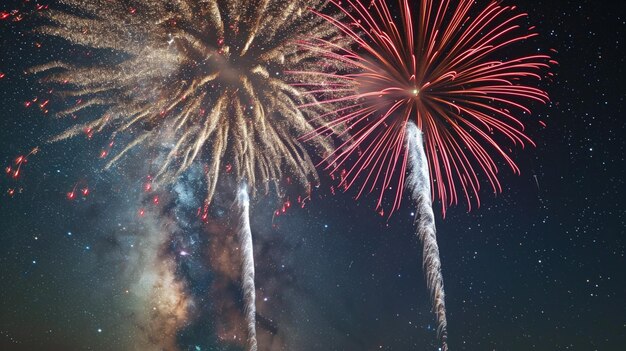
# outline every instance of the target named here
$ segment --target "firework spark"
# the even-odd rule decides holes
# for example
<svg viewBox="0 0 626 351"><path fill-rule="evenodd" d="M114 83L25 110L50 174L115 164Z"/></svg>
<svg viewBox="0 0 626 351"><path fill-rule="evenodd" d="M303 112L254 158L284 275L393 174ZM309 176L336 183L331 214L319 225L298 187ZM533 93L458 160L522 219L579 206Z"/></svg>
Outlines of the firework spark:
<svg viewBox="0 0 626 351"><path fill-rule="evenodd" d="M520 23L525 14L516 12L514 6L501 6L498 1L492 1L479 9L474 0L444 1L419 0L414 9L408 0L398 0L399 21L392 16L390 7L385 0L373 0L367 3L354 0L330 1L345 14L344 20L316 12L359 45L355 50L338 46L321 38L305 41L302 45L316 50L344 65L345 71L330 75L333 87L318 90L312 84L311 95L320 96L323 104L342 104L334 120L304 136L304 140L326 134L340 125L352 134L328 159L331 172L340 174L342 187L348 189L359 179L362 183L357 197L369 188L369 192L380 189L377 208L381 208L385 191L394 188L395 198L390 213L399 208L405 186L410 190L420 212L416 221L418 237L423 245L423 267L435 312L443 350L447 350L447 327L442 276L432 206L432 192L440 198L444 216L447 207L458 201L458 193L462 192L471 209L473 198L479 206L480 174L485 175L494 193L502 191L497 177L498 165L491 154L499 155L517 174L520 170L501 144L506 138L513 144L533 143L524 133L523 123L516 117L519 113L530 113L529 105L533 102L545 103L549 98L544 91L534 86L553 61L546 55L512 56L506 48L537 35L522 28ZM299 75L316 74L304 71ZM355 161L344 170L349 161Z"/></svg>

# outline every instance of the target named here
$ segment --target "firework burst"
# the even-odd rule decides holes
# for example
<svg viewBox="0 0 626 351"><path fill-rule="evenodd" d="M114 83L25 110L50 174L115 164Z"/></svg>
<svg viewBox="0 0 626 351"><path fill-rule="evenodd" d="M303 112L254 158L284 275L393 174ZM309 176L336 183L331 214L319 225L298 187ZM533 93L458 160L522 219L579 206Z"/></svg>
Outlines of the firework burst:
<svg viewBox="0 0 626 351"><path fill-rule="evenodd" d="M197 160L204 162L208 190L206 204L210 203L223 170L242 183L239 198L246 198L237 207L241 212L237 233L243 247L241 276L244 295L247 336L246 350L256 350L254 264L251 230L249 226L248 189L254 195L256 188L280 190L278 183L285 175L303 185L317 178L315 167L302 143L295 136L313 131L317 126L308 120L307 113L326 114L325 105L316 104L313 95L302 94L298 85L303 82L283 73L295 70L336 70L333 61L295 43L313 35L341 46L351 38L340 36L338 29L310 11L309 6L322 11L326 2L315 0L156 0L152 1L118 0L60 0L61 6L43 13L47 24L37 29L40 33L65 39L74 44L115 54L106 64L78 65L56 61L31 69L32 73L45 73L45 81L64 97L74 97L79 103L61 112L60 116L77 114L83 117L88 110L105 112L74 126L51 139L57 141L85 133L89 136L102 131L111 131L113 137L124 132L131 140L111 158L106 167L114 165L133 148L141 146L160 150L169 149L166 156L156 160L158 171L150 179L149 190L152 182L172 183ZM311 143L318 153L332 153L332 144L320 136ZM309 76L307 82L322 85L327 75ZM106 159L113 144L99 155Z"/></svg>
<svg viewBox="0 0 626 351"><path fill-rule="evenodd" d="M335 85L342 87L343 96L323 99L325 103L342 103L337 119L306 135L304 139L315 138L338 126L347 126L352 132L351 138L327 159L336 161L328 166L334 172L341 172L351 157L357 159L343 176L343 185L347 188L358 182L362 182L359 193L381 189L377 206L382 206L383 194L391 188L395 189L395 199L391 211L398 209L402 195L408 158L405 147L406 126L411 119L423 133L433 191L440 200L444 214L447 206L457 202L460 194L467 199L468 206L472 208L472 198L479 206L480 174L486 177L494 193L501 192L501 187L497 177L498 167L493 155L500 156L515 173L520 171L502 144L503 136L514 145L534 144L525 134L523 125L517 116L521 113L530 114L529 102L546 103L549 96L533 84L542 78L541 72L553 63L549 56L541 54L517 56L511 46L535 36L520 23L526 14L517 12L515 6L503 6L493 0L484 7L468 0L458 2L422 0L413 5L407 0L398 1L399 19L393 18L386 0L332 2L345 14L345 21L317 13L359 44L355 51L340 47L321 38L302 44L326 52L327 57L338 61L355 73L331 75Z"/></svg>
<svg viewBox="0 0 626 351"><path fill-rule="evenodd" d="M227 166L237 178L246 180L252 192L259 188L267 190L287 173L303 184L317 177L314 166L303 145L292 136L310 132L314 127L305 117L307 113L320 113L324 110L290 83L285 71L320 65L321 58L293 43L304 36L321 37L333 42L339 42L336 29L308 11L308 6L322 8L322 2L301 0L213 1L174 0L164 1L104 1L62 0L64 6L44 12L48 24L39 28L41 33L62 38L90 49L103 49L115 52L117 57L124 57L120 63L82 66L56 61L30 69L34 73L46 72L45 82L57 86L57 92L63 96L77 98L77 104L61 112L61 116L75 114L97 106L104 112L91 120L75 125L51 140L56 141L72 137L84 132L93 133L110 131L113 137L121 133L133 136L127 145L111 158L106 167L115 164L135 146L161 146L168 141L172 144L169 153L157 166L155 182L171 182L200 157L207 162L208 202L214 194L221 170ZM312 142L318 153L329 152L332 146L320 137ZM309 110L297 109L301 104L312 104ZM321 81L324 77L312 77L310 82Z"/></svg>
<svg viewBox="0 0 626 351"><path fill-rule="evenodd" d="M444 1L425 0L417 1L414 8L408 0L398 0L399 21L393 15L386 0L372 0L368 2L330 0L346 15L342 20L316 12L359 45L353 50L341 47L322 38L306 41L301 45L320 51L328 58L340 62L345 71L329 75L333 85L326 90L311 89L311 95L322 96L323 103L341 105L334 120L305 135L303 139L314 138L328 133L338 126L344 126L350 137L327 159L333 161L327 167L341 175L343 188L350 188L357 180L362 183L357 197L369 188L369 192L380 189L377 207L381 207L385 191L394 188L395 198L390 213L399 208L404 189L408 189L419 211L416 221L418 237L423 247L423 268L437 322L437 329L443 350L447 350L447 324L443 282L432 203L433 192L440 198L444 215L446 207L458 201L458 193L463 193L471 209L473 197L479 206L480 174L485 175L494 193L502 191L497 177L498 165L491 155L498 154L516 173L520 171L501 143L503 138L522 146L532 142L524 133L523 125L516 116L520 113L530 113L530 102L546 103L549 98L544 91L534 86L553 61L546 55L511 56L510 46L535 36L519 24L525 14L517 13L514 6L503 6L494 0L479 8L474 0ZM314 72L297 72L303 76Z"/></svg>

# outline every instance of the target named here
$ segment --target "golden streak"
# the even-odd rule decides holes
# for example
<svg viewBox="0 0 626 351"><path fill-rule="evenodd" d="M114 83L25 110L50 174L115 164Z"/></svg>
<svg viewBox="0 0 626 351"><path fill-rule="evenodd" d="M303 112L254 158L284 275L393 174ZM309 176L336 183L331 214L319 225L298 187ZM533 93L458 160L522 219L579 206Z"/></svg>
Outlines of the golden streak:
<svg viewBox="0 0 626 351"><path fill-rule="evenodd" d="M61 0L64 7L43 13L49 23L37 29L43 34L59 37L79 46L112 51L124 59L117 63L80 66L56 61L31 69L33 73L46 73L46 82L62 86L61 95L80 98L83 103L61 112L61 116L80 112L98 106L105 106L105 112L52 138L56 141L76 136L86 129L97 132L110 128L113 134L126 133L133 138L106 166L111 167L136 146L160 148L169 140L170 149L165 158L160 160L155 180L169 183L200 158L207 163L208 200L212 200L222 168L229 163L236 178L246 180L253 194L258 187L268 192L272 183L278 192L278 181L286 173L302 184L318 178L313 162L298 137L319 127L323 121L313 116L328 114L330 106L317 104L315 95L301 93L300 86L324 85L332 75L299 75L288 72L318 71L332 73L340 69L336 61L317 54L301 43L310 38L319 38L340 46L349 40L339 35L338 30L309 9L322 10L328 2L313 0L165 0L143 1L130 8L127 1L94 0ZM321 135L310 140L317 154L331 154L333 144Z"/></svg>

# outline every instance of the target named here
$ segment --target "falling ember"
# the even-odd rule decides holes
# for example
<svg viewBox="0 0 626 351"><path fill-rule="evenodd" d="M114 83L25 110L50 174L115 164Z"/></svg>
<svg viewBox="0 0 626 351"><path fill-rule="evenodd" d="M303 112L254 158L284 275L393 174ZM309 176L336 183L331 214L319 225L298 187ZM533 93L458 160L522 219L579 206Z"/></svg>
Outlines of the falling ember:
<svg viewBox="0 0 626 351"><path fill-rule="evenodd" d="M38 153L39 149L38 147L34 147L28 154L18 156L14 161L15 167L8 166L5 168L5 172L13 178L17 179L20 175L22 166L26 164L28 162L28 158L32 155L34 155Z"/></svg>
<svg viewBox="0 0 626 351"><path fill-rule="evenodd" d="M0 79L4 78L6 75L5 73L1 72L0 73Z"/></svg>
<svg viewBox="0 0 626 351"><path fill-rule="evenodd" d="M66 193L66 196L68 200L72 200L76 199L76 195L78 194L84 196L82 197L86 197L90 194L90 190L89 188L84 180L79 180L81 181L76 182L70 192ZM80 189L79 186L83 186Z"/></svg>
<svg viewBox="0 0 626 351"><path fill-rule="evenodd" d="M142 207L142 209L139 209L138 213L139 217L144 217L145 213L145 211Z"/></svg>
<svg viewBox="0 0 626 351"><path fill-rule="evenodd" d="M204 223L208 222L209 208L209 202L207 201L205 201L203 206L198 208L197 215Z"/></svg>

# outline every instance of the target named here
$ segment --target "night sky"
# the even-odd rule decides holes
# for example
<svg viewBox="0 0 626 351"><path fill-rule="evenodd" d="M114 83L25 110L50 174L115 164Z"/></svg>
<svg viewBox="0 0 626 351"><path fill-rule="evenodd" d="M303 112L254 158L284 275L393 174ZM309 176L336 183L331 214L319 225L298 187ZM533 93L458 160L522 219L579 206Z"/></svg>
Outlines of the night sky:
<svg viewBox="0 0 626 351"><path fill-rule="evenodd" d="M2 1L0 11L10 15L0 23L0 161L3 168L38 145L41 151L29 157L17 180L2 175L0 189L0 350L240 350L240 292L235 280L238 270L229 214L232 200L223 195L210 207L210 223L203 223L196 215L205 192L199 167L193 167L172 187L146 193L147 151L135 151L130 161L105 172L100 156L108 136L80 137L49 145L45 140L71 124L26 101L47 99L46 87L23 71L52 57L85 53L60 41L32 34L34 2ZM481 207L468 212L464 203L450 208L444 219L437 202L435 208L447 303L450 350L623 350L626 343L626 286L625 103L626 4L619 1L505 0L529 13L529 23L535 24L541 37L529 44L541 52L556 49L555 81L545 83L552 100L547 106L535 106L535 115L523 119L536 146L514 152L522 172L519 176L501 167L503 193L495 196L484 187ZM330 194L331 179L324 179L303 210L295 205L282 216L271 216L283 203L271 196L259 196L252 204L252 231L255 246L259 350L437 350L436 329L421 269L420 246L414 234L414 210L407 198L391 218L375 213L376 196L353 199L355 192ZM76 188L76 198L70 201L66 194ZM50 110L63 102L52 97Z"/></svg>

